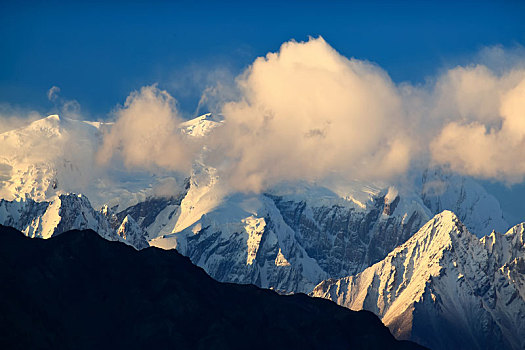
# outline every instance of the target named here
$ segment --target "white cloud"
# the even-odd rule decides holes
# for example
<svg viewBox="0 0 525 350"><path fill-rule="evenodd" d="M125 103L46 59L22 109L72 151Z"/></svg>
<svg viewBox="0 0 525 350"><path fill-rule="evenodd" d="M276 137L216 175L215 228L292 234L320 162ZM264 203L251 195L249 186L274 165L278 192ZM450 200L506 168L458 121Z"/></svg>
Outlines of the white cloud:
<svg viewBox="0 0 525 350"><path fill-rule="evenodd" d="M178 127L183 120L174 97L154 84L130 93L124 104L115 111L115 123L104 137L102 146L95 152L99 164L123 162L129 169L188 173L204 142L208 148L203 161L217 168L233 190L260 191L281 181L334 179L395 182L406 176L408 170L433 164L449 167L458 173L513 183L522 181L525 174L525 101L525 60L519 48L508 53L499 46L482 50L474 64L450 69L421 86L405 83L396 85L380 67L368 62L344 57L321 38L311 39L305 42L290 41L283 44L279 51L257 59L234 82L228 70L203 71L196 68L178 78L177 91L184 91L186 82L206 86L197 110L203 105L224 115L225 122L207 138L197 140L181 133ZM49 99L62 105L61 110L67 117L80 118L80 106L75 100L65 101L58 95L60 89L54 86L48 92ZM20 123L17 118L12 119L0 109L0 132ZM169 181L155 188L158 193L171 193L178 183Z"/></svg>
<svg viewBox="0 0 525 350"><path fill-rule="evenodd" d="M192 141L178 130L178 126L182 121L176 108L176 101L166 91L158 89L156 85L143 87L138 91L131 92L124 105L116 111L116 121L110 132L105 135L102 147L98 152L98 160L103 164L107 163L117 154L122 157L125 165L130 168L141 168L145 169L159 167L170 170L188 172L197 147Z"/></svg>
<svg viewBox="0 0 525 350"><path fill-rule="evenodd" d="M37 120L42 118L42 115L36 111L17 107L4 103L0 103L0 133L19 128L29 124L33 121Z"/></svg>
<svg viewBox="0 0 525 350"><path fill-rule="evenodd" d="M152 191L154 196L159 197L170 197L175 196L179 194L181 190L181 186L177 180L173 177L167 177L169 178L160 179L158 183L154 186Z"/></svg>
<svg viewBox="0 0 525 350"><path fill-rule="evenodd" d="M496 179L511 183L522 182L525 174L525 70L513 70L502 76L495 76L486 72L486 68L474 68L477 70L482 69L485 73L469 82L468 86L452 94L461 102L459 110L472 117L459 119L447 123L432 142L430 147L433 160L437 163L449 165L453 171L477 177ZM460 76L471 75L470 71L463 70L454 72ZM466 91L470 92L467 97L461 95Z"/></svg>
<svg viewBox="0 0 525 350"><path fill-rule="evenodd" d="M81 107L77 100L63 100L62 103L60 110L60 114L63 116L71 119L80 120L84 119L81 112Z"/></svg>
<svg viewBox="0 0 525 350"><path fill-rule="evenodd" d="M524 77L524 61L516 48L507 53L501 47L485 48L476 59L489 65L476 64L450 69L423 86L415 86L405 83L396 86L381 68L371 63L342 56L321 38L311 39L306 42L291 41L283 44L279 51L259 58L236 80L236 86L216 84L205 90L201 103L205 103L211 99L225 118L225 123L207 140L208 148L207 161L218 168L235 190L260 191L281 181L296 180L319 180L325 178L392 181L400 178L411 166L426 167L429 163L447 166L462 174L513 182L521 181L525 172L521 159L524 129L522 125L524 100L518 88Z"/></svg>
<svg viewBox="0 0 525 350"><path fill-rule="evenodd" d="M242 95L238 101L225 104L222 111L225 117L225 126L215 134L212 158L223 171L235 189L258 191L279 181L301 179L312 180L335 175L349 178L386 179L404 172L410 163L411 141L406 131L406 119L399 93L387 74L378 67L367 62L346 58L333 49L321 37L304 42L291 41L282 45L280 51L257 59L237 81Z"/></svg>

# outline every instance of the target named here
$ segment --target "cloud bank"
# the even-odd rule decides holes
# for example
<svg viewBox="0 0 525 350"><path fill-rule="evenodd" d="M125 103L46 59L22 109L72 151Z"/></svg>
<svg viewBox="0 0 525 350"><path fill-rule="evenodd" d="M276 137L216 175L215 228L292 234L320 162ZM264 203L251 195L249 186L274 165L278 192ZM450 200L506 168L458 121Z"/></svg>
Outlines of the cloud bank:
<svg viewBox="0 0 525 350"><path fill-rule="evenodd" d="M469 68L458 68L451 71L444 80L442 89L447 92L450 103L449 108L455 108L456 118L446 123L429 146L434 163L449 165L453 171L482 178L502 180L508 183L522 182L525 175L525 70L521 69L511 71L500 76L495 75L484 66L476 66Z"/></svg>
<svg viewBox="0 0 525 350"><path fill-rule="evenodd" d="M96 151L97 165L124 164L129 170L163 171L189 173L192 165L197 159L218 169L221 179L234 191L261 191L282 181L331 179L394 182L404 178L411 169L436 165L446 167L461 174L513 183L522 182L525 175L525 52L521 47L508 52L500 47L484 49L472 65L454 67L420 85L393 82L385 71L375 64L341 55L321 37L304 42L288 41L277 51L258 58L232 83L231 74L217 74L218 82L213 82L205 89L197 110L207 104L207 108L223 115L224 123L205 138L193 138L181 132L179 125L184 122L174 97L156 85L146 86L130 94L123 105L113 111L115 122L104 136L102 144ZM166 181L155 189L160 193L171 193L177 182ZM61 101L59 87L52 87L47 94L51 102ZM0 119L0 131L18 123L6 116ZM74 101L70 103L71 115L79 114L80 107Z"/></svg>
<svg viewBox="0 0 525 350"><path fill-rule="evenodd" d="M321 38L299 43L294 41L283 44L279 51L257 59L236 81L242 94L237 101L224 104L222 111L226 123L214 136L213 144L223 158L214 155L213 159L219 158L218 167L224 169L222 161L228 166L225 170L232 186L240 190L259 191L280 181L301 179L314 180L335 174L351 178L387 179L404 172L409 164L412 148L400 97L395 86L385 72L371 63L343 57Z"/></svg>
<svg viewBox="0 0 525 350"><path fill-rule="evenodd" d="M302 42L288 41L278 51L257 59L235 80L235 85L218 83L205 90L200 103L214 101L213 109L224 115L225 124L206 139L205 163L217 168L232 189L243 191L260 191L281 181L337 179L395 182L414 166L440 165L462 174L494 179L512 183L522 181L525 174L525 159L522 155L525 144L525 59L518 54L523 50L514 50L507 56L501 48L485 49L479 56L492 67L480 64L450 69L425 85L395 84L384 70L370 62L343 57L321 37ZM127 166L143 168L156 167L187 172L196 156L202 157L199 151L204 145L184 137L177 128L182 121L173 97L153 85L130 94L123 107L116 112L117 120L99 152L99 160L106 163L118 152Z"/></svg>

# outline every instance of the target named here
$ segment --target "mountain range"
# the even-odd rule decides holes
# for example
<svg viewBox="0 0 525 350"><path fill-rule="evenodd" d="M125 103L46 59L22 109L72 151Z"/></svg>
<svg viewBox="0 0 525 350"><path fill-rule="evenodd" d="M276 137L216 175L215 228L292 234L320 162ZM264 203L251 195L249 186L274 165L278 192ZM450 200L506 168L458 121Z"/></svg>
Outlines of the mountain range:
<svg viewBox="0 0 525 350"><path fill-rule="evenodd" d="M1 134L0 140L11 147L0 151L0 179L1 183L0 224L12 226L31 237L51 238L71 229L92 229L106 239L123 242L140 250L150 246L177 250L218 281L254 285L287 294L301 292L329 299L354 310L367 309L377 314L396 336L402 339L412 339L432 348L462 347L483 348L502 343L506 348L521 348L525 346L515 335L523 332L523 254L523 239L506 232L509 226L497 200L473 179L456 175L442 168L424 169L410 185L368 183L354 180L336 184L328 182L287 182L269 188L262 193L231 193L224 190L217 169L195 160L190 177L174 179L177 185L169 193L155 194L155 184L172 178L172 174L136 172L133 176L123 175L117 164L103 172L93 171L95 146L111 123L84 122L51 116L26 127ZM223 123L222 118L208 114L181 124L180 131L192 137L205 138ZM41 143L28 139L47 140L59 151L73 134L84 147L81 160L72 153L57 152L43 161L34 155ZM90 183L79 185L70 179L80 176ZM87 198L94 198L94 207ZM441 337L445 331L451 337Z"/></svg>

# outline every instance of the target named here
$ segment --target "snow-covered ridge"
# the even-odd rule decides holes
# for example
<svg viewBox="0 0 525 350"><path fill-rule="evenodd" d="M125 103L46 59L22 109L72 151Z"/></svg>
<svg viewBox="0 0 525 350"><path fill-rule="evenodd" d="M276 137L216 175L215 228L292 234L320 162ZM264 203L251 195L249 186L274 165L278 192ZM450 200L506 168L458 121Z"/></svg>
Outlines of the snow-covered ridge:
<svg viewBox="0 0 525 350"><path fill-rule="evenodd" d="M92 156L91 152L99 141L100 129L104 127L103 124L90 124L85 122L62 118L57 115L52 115L46 118L36 121L25 127L13 130L0 134L0 181L0 197L5 199L30 198L38 201L52 199L60 188L68 187L73 181L81 184L84 175L88 170L84 167ZM78 161L82 158L86 159L82 162Z"/></svg>
<svg viewBox="0 0 525 350"><path fill-rule="evenodd" d="M430 215L421 203L412 198L396 198L395 202L399 204L391 214L384 213L386 192L378 191L379 197L371 197L364 208L339 196L328 189L310 184L296 183L292 185L274 188L267 194L223 194L217 186L216 174L213 169L201 165L195 168L189 183L189 188L180 205L163 224L157 223L163 229L156 239L151 231L149 235L151 245L167 249L175 249L191 258L194 263L202 267L213 277L222 281L254 284L287 292L308 292L325 277L338 277L361 271L372 263L382 259L390 250L410 237Z"/></svg>
<svg viewBox="0 0 525 350"><path fill-rule="evenodd" d="M130 215L126 215L116 232L119 236L131 245L138 249L141 249L149 247L149 245L145 239L145 234L142 229Z"/></svg>
<svg viewBox="0 0 525 350"><path fill-rule="evenodd" d="M423 172L421 179L421 197L426 206L435 214L442 212L444 210L450 210L455 213L464 224L468 227L470 231L481 237L488 234L493 230L500 232L504 232L509 228L509 224L505 219L498 200L487 192L481 185L471 178L460 176L440 168L430 168Z"/></svg>
<svg viewBox="0 0 525 350"><path fill-rule="evenodd" d="M13 227L19 230L29 237L47 239L73 229L92 229L104 238L113 241L120 241L140 249L149 246L143 235L142 231L131 217L123 221L118 230L113 229L105 214L94 210L86 196L74 194L61 194L52 201L45 201L37 202L31 199L21 199L13 201L0 200L0 224Z"/></svg>
<svg viewBox="0 0 525 350"><path fill-rule="evenodd" d="M495 233L480 240L470 233L455 214L449 211L444 211L433 218L406 242L393 250L386 258L354 276L323 281L311 292L313 296L326 298L354 310L366 309L376 313L398 338L415 340L434 349L459 348L524 348L525 342L518 334L525 334L524 268L523 223L503 235Z"/></svg>
<svg viewBox="0 0 525 350"><path fill-rule="evenodd" d="M188 135L196 137L203 137L207 135L215 128L219 126L224 122L224 118L220 115L216 115L209 113L203 115L182 123L180 124L180 128L182 132Z"/></svg>
<svg viewBox="0 0 525 350"><path fill-rule="evenodd" d="M283 182L261 194L230 193L221 186L220 173L200 160L195 162L191 176L185 181L177 181L179 193L169 197L151 197L153 184L161 178L147 174L130 174L116 168L93 181L93 153L102 136L101 129L110 128L110 124L77 121L51 116L26 127L0 134L0 204L0 223L18 228L31 237L49 238L69 229L91 228L110 240L123 241L139 249L150 245L179 251L220 281L252 284L285 292L309 292L317 285L314 293L353 308L366 308L380 315L397 335L421 341L418 337L423 337L436 348L451 346L432 334L448 332L456 343L466 348L502 342L509 347L521 348L524 344L512 334L523 334L523 301L525 296L523 226L518 225L505 234L494 233L479 240L468 231L482 235L494 229L502 231L507 229L499 203L473 180L450 174L441 169L428 169L421 177L421 181L412 188L399 189L391 184L375 184L358 181L334 183ZM223 123L222 118L208 114L181 124L180 131L190 136L204 138ZM94 210L85 195L68 194L68 187L78 184L79 180L86 182L89 197L94 196L97 203L109 203L100 211ZM432 216L447 208L457 213L444 211L425 224ZM432 320L430 326L420 320Z"/></svg>

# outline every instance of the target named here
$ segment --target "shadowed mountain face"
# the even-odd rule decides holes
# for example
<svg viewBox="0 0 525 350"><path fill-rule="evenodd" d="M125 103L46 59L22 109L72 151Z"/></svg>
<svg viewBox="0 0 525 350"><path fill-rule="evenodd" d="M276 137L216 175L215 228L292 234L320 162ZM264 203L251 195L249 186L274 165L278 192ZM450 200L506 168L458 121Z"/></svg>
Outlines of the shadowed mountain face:
<svg viewBox="0 0 525 350"><path fill-rule="evenodd" d="M310 298L302 294L286 296L252 286L228 284L217 282L177 252L151 248L138 251L121 243L106 241L93 231L70 231L48 240L31 239L11 228L0 226L1 241L0 254L0 348L40 348L67 349L120 348L149 348L162 347L211 349L262 348L341 349L420 348L413 343L396 341L376 316L366 311L355 312L338 306L330 301Z"/></svg>

